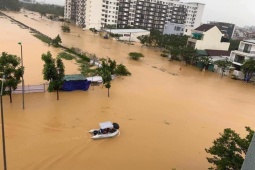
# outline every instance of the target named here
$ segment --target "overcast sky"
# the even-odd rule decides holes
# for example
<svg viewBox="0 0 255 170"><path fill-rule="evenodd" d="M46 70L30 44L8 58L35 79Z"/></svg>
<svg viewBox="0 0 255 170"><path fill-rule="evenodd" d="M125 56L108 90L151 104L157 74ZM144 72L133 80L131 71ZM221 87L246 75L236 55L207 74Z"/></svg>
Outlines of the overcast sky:
<svg viewBox="0 0 255 170"><path fill-rule="evenodd" d="M239 26L251 26L255 25L255 0L179 0L182 2L197 2L206 4L205 7L202 20L203 23L207 23L207 21L212 21L227 22L235 24ZM65 0L36 0L39 2L43 2L53 4L63 5L65 4Z"/></svg>

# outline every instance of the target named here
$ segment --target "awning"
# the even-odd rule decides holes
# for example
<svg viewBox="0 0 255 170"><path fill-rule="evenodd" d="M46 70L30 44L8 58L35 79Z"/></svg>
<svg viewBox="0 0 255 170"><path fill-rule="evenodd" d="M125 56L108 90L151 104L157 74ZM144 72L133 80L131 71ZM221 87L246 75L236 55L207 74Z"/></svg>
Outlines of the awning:
<svg viewBox="0 0 255 170"><path fill-rule="evenodd" d="M208 56L208 53L204 50L196 50L196 54L199 56Z"/></svg>
<svg viewBox="0 0 255 170"><path fill-rule="evenodd" d="M112 122L108 121L106 122L99 123L101 129L112 128L113 128L113 126Z"/></svg>

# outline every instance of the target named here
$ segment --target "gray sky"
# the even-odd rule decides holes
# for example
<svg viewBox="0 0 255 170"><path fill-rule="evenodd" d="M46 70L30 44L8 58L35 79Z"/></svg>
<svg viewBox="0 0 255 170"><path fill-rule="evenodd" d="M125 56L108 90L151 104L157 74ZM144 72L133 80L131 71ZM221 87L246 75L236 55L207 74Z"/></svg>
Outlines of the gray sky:
<svg viewBox="0 0 255 170"><path fill-rule="evenodd" d="M247 26L245 25L251 26L255 25L255 0L179 0L182 2L197 2L206 4L205 7L203 16L202 21L203 23L207 23L207 21L212 21L227 22L235 24L239 26ZM65 4L65 0L37 0L39 2L43 2L45 1L45 3L63 5Z"/></svg>

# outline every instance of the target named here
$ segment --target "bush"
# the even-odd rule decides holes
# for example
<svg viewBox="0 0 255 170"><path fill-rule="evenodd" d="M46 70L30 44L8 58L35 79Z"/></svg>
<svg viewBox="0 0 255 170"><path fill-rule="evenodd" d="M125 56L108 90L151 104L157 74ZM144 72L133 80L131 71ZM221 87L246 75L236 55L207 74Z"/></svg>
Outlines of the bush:
<svg viewBox="0 0 255 170"><path fill-rule="evenodd" d="M134 60L138 60L143 57L145 56L141 53L134 52L130 52L129 54L130 58Z"/></svg>
<svg viewBox="0 0 255 170"><path fill-rule="evenodd" d="M163 53L164 54L159 55L163 57L168 57L168 55Z"/></svg>
<svg viewBox="0 0 255 170"><path fill-rule="evenodd" d="M70 27L68 25L64 25L62 26L61 27L62 31L64 32L68 32L69 34L70 30Z"/></svg>
<svg viewBox="0 0 255 170"><path fill-rule="evenodd" d="M117 66L115 70L115 74L117 75L124 76L130 76L131 74L123 64L121 64Z"/></svg>

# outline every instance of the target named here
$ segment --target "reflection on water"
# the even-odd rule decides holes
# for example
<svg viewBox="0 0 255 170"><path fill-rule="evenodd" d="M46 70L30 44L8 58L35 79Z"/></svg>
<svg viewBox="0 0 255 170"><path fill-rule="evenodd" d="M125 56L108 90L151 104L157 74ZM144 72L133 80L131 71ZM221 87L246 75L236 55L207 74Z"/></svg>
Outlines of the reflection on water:
<svg viewBox="0 0 255 170"><path fill-rule="evenodd" d="M244 126L254 127L254 86L237 81L232 80L228 77L221 78L218 74L207 72L202 72L195 68L176 61L170 62L160 56L158 51L137 45L129 45L110 40L106 40L87 31L83 31L79 28L71 26L71 33L62 33L60 29L61 23L47 20L29 12L23 13L8 13L14 18L52 37L60 34L64 45L71 47L77 47L87 52L95 54L99 57L110 57L123 64L132 72L132 77L117 78L113 81L110 91L110 98L107 97L107 90L98 86L85 92L78 91L60 93L60 100L56 101L56 93L34 93L25 95L25 110L22 110L22 95L14 95L12 104L10 104L7 96L4 97L4 107L6 127L6 144L8 167L12 169L30 170L35 169L60 169L65 170L72 169L76 170L85 169L99 170L104 169L163 169L168 170L173 168L180 169L205 169L209 167L204 149L212 145L212 141L226 128L231 128L244 135ZM23 45L25 72L25 84L36 84L45 82L42 75L43 62L41 60L41 54L50 51L55 56L62 50L50 47L30 35L29 30L19 28L16 24L12 24L8 19L0 18L1 27L0 52L4 51L20 56L20 47L17 42L22 41ZM88 133L89 129L98 127L98 122L110 120L120 124L121 136L111 139L92 141ZM146 57L139 62L129 60L128 53L133 51L142 52ZM76 65L69 61L65 61L66 70L67 74L78 73ZM0 160L0 168L4 164Z"/></svg>

